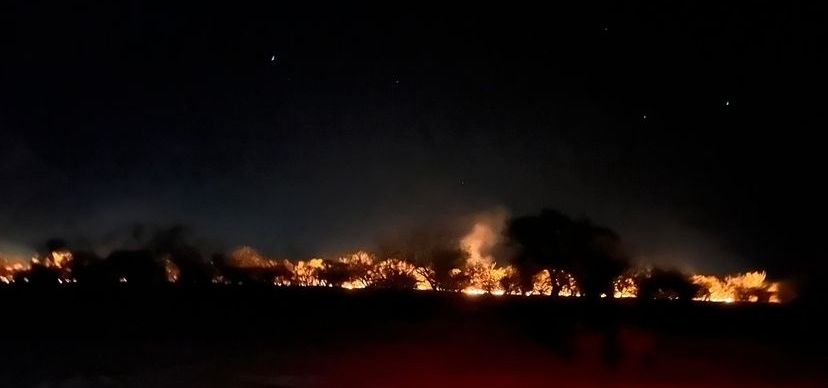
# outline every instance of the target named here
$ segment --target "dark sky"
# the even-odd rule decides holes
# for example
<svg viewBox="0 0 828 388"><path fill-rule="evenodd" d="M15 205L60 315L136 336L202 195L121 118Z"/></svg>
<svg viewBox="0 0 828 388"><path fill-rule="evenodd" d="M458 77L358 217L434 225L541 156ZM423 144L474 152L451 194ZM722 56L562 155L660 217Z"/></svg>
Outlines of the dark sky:
<svg viewBox="0 0 828 388"><path fill-rule="evenodd" d="M819 191L823 147L815 132L823 129L824 104L811 96L824 93L814 76L821 72L825 13L794 2L604 3L528 8L507 4L422 8L355 8L318 4L302 9L271 1L269 6L202 2L59 2L15 1L2 5L0 71L0 240L7 248L29 246L55 235L93 240L129 229L129 225L185 223L217 245L250 244L272 254L301 256L371 244L384 234L412 227L445 223L502 206L513 214L534 213L545 205L616 228L643 260L709 271L739 270L762 266L783 275L808 266L815 245L811 226L824 198Z"/></svg>

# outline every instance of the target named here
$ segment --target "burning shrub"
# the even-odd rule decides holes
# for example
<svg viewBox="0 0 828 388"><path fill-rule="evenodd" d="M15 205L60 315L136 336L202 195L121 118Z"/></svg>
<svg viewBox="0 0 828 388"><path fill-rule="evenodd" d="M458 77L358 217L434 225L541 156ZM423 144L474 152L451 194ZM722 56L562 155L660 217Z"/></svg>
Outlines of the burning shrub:
<svg viewBox="0 0 828 388"><path fill-rule="evenodd" d="M451 270L445 280L442 284L442 290L450 292L460 292L470 286L471 280L468 274L459 269L456 268Z"/></svg>
<svg viewBox="0 0 828 388"><path fill-rule="evenodd" d="M432 252L428 261L419 265L416 269L417 273L428 283L431 289L438 290L453 291L457 292L466 287L468 279L462 275L461 271L454 271L459 267L464 265L469 256L467 252L461 249L437 249Z"/></svg>
<svg viewBox="0 0 828 388"><path fill-rule="evenodd" d="M691 278L694 283L702 287L703 291L697 298L699 300L722 302L779 302L779 283L766 282L766 273L763 271L757 271L727 276L723 280L714 276L695 275Z"/></svg>
<svg viewBox="0 0 828 388"><path fill-rule="evenodd" d="M614 290L613 296L616 298L632 298L637 297L639 291L639 287L638 280L641 278L633 274L625 274L618 277L613 284Z"/></svg>
<svg viewBox="0 0 828 388"><path fill-rule="evenodd" d="M374 256L370 253L366 251L358 251L340 258L339 262L343 263L347 267L348 277L346 284L348 288L364 288L370 286L373 280Z"/></svg>
<svg viewBox="0 0 828 388"><path fill-rule="evenodd" d="M506 274L500 281L500 286L505 294L516 295L520 295L524 294L520 273L512 267L508 267Z"/></svg>
<svg viewBox="0 0 828 388"><path fill-rule="evenodd" d="M470 285L463 292L474 294L488 293L491 294L503 294L504 290L501 286L501 280L506 277L511 269L507 267L499 267L493 263L490 264L477 262L468 264L465 269L470 279Z"/></svg>
<svg viewBox="0 0 828 388"><path fill-rule="evenodd" d="M416 289L421 283L426 283L424 279L418 279L418 275L415 267L411 264L398 259L387 259L377 264L371 272L372 276L371 287L391 289Z"/></svg>
<svg viewBox="0 0 828 388"><path fill-rule="evenodd" d="M350 281L352 276L348 264L338 261L325 261L324 266L318 273L321 282L324 282L327 286L336 287L341 287Z"/></svg>
<svg viewBox="0 0 828 388"><path fill-rule="evenodd" d="M324 260L318 258L305 261L298 261L296 265L293 267L294 279L295 285L302 286L322 286L326 284L319 277L320 272L326 268Z"/></svg>

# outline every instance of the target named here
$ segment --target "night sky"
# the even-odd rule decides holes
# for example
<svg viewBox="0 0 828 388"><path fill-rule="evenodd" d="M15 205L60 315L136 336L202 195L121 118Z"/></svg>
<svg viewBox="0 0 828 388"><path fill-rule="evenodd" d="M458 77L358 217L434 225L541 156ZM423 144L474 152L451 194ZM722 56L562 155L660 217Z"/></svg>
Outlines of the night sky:
<svg viewBox="0 0 828 388"><path fill-rule="evenodd" d="M514 215L534 213L547 206L615 228L642 261L704 271L726 271L764 268L781 277L809 268L821 243L812 222L820 220L823 141L818 140L825 105L811 95L825 94L814 76L821 72L825 13L791 2L743 2L586 4L532 9L505 3L452 8L356 8L318 4L302 9L275 2L267 6L201 2L56 2L14 1L0 10L0 134L0 250L29 249L53 235L73 240L104 241L137 225L186 224L212 248L248 244L278 256L305 256L376 244L383 236L407 229L457 223L481 212L505 209Z"/></svg>

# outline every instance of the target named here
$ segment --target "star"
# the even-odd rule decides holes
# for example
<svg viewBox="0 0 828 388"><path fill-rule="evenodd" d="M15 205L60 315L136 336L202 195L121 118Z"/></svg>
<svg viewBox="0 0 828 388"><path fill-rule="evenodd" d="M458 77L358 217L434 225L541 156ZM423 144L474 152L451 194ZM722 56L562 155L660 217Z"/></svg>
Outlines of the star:
<svg viewBox="0 0 828 388"><path fill-rule="evenodd" d="M724 104L725 106L729 106L730 104L730 102L729 101L725 101Z"/></svg>
<svg viewBox="0 0 828 388"><path fill-rule="evenodd" d="M645 114L643 115L642 116L643 119L647 119L647 115Z"/></svg>

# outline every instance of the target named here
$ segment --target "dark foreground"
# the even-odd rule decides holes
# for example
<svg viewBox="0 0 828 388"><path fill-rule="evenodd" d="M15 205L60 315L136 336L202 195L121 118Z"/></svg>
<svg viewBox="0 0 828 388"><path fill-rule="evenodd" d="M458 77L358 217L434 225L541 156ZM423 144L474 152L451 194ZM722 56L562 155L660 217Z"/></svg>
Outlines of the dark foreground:
<svg viewBox="0 0 828 388"><path fill-rule="evenodd" d="M200 387L594 387L827 387L825 321L809 306L639 304L632 301L593 304L580 300L555 300L548 298L474 297L423 292L398 293L315 289L249 289L223 287L204 289L131 290L126 288L102 290L65 289L48 291L0 289L2 344L0 351L0 387Z"/></svg>

